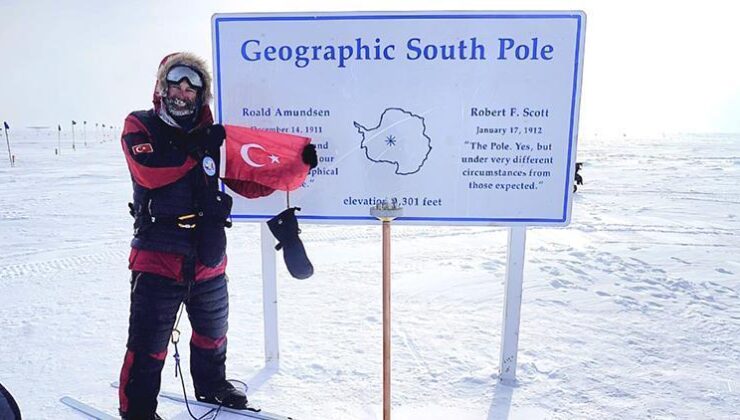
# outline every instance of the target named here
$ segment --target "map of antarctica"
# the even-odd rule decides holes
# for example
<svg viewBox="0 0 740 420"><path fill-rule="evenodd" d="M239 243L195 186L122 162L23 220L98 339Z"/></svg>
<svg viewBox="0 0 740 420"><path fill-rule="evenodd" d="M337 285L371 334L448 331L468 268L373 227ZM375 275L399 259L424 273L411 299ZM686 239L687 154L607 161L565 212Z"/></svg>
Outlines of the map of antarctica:
<svg viewBox="0 0 740 420"><path fill-rule="evenodd" d="M387 108L382 112L378 126L369 129L357 122L353 122L362 138L360 146L365 152L366 158L375 163L388 163L395 166L395 173L399 175L408 175L416 173L422 168L432 149L431 140L426 134L425 118L400 108Z"/></svg>

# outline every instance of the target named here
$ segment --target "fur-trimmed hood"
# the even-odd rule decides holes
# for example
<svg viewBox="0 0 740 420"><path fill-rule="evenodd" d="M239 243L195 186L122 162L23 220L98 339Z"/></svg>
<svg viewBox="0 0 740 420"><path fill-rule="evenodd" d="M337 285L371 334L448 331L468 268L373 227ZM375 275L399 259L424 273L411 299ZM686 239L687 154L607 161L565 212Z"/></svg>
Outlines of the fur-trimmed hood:
<svg viewBox="0 0 740 420"><path fill-rule="evenodd" d="M177 52L166 56L160 63L157 73L157 78L153 100L156 109L161 105L161 98L165 95L167 88L166 76L170 69L177 65L184 65L192 68L201 74L204 85L202 89L202 95L201 100L203 106L208 106L212 98L211 88L212 86L212 79L207 64L203 59L192 53L186 52Z"/></svg>

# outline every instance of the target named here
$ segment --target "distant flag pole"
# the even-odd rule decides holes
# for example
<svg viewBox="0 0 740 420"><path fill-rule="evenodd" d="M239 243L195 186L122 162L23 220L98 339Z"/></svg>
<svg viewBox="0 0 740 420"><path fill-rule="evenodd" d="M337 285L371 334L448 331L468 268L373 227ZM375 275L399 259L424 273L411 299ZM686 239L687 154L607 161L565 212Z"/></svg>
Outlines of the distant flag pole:
<svg viewBox="0 0 740 420"><path fill-rule="evenodd" d="M58 125L58 147L55 154L61 155L61 125Z"/></svg>
<svg viewBox="0 0 740 420"><path fill-rule="evenodd" d="M83 133L84 143L85 147L87 147L86 138L86 121L83 121Z"/></svg>
<svg viewBox="0 0 740 420"><path fill-rule="evenodd" d="M14 165L14 161L11 152L9 141L8 133L8 129L10 128L7 122L5 120L4 122L4 128L6 140L11 167L15 166Z"/></svg>
<svg viewBox="0 0 740 420"><path fill-rule="evenodd" d="M72 130L72 146L73 150L76 150L75 143L75 137L74 126L77 124L76 121L72 120L71 122Z"/></svg>

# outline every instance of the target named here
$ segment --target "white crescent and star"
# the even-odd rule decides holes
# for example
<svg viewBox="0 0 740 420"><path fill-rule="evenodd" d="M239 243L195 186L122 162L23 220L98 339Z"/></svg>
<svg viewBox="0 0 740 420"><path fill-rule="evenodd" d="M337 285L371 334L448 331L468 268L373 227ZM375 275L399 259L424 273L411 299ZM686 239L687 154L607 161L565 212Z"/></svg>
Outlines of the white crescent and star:
<svg viewBox="0 0 740 420"><path fill-rule="evenodd" d="M250 143L242 146L240 152L243 160L250 166L257 168L264 166L265 164L256 163L250 158L249 153L250 149L255 148L259 149L266 152L266 150L262 146L258 144ZM278 155L270 154L269 157L272 164L276 164L280 163Z"/></svg>

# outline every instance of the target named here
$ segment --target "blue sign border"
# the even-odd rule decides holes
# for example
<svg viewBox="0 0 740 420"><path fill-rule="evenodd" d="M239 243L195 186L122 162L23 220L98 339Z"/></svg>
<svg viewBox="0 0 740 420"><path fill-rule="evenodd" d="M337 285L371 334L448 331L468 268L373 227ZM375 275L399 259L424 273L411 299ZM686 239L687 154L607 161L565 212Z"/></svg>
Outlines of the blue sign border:
<svg viewBox="0 0 740 420"><path fill-rule="evenodd" d="M568 204L571 193L570 182L572 181L571 168L572 163L571 159L574 140L574 129L580 62L580 43L583 20L580 14L557 13L551 14L487 14L472 14L408 15L400 14L336 15L246 16L232 16L216 17L213 22L215 27L215 34L216 56L214 73L218 98L217 107L218 123L222 122L220 62L220 50L219 25L223 22L246 21L289 21L370 20L427 20L460 19L574 19L576 23L575 55L571 104L567 167L562 217L558 219L536 218L450 218L428 217L400 217L395 221L428 222L516 223L551 224L565 223L567 219ZM300 219L320 221L354 221L377 220L370 216L296 216ZM232 219L260 220L272 218L274 215L232 215Z"/></svg>

